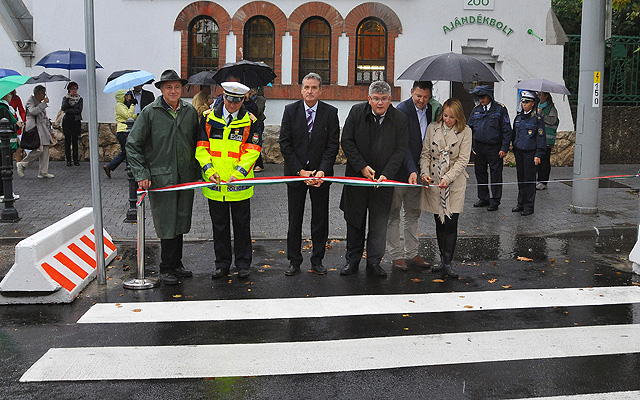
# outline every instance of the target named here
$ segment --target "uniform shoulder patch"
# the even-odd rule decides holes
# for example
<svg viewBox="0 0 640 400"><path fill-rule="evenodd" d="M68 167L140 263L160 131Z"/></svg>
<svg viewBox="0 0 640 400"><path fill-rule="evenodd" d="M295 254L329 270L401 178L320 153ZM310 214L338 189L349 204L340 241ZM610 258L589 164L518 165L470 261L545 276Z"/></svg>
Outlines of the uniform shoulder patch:
<svg viewBox="0 0 640 400"><path fill-rule="evenodd" d="M247 112L247 114L248 114L251 121L254 122L258 119L250 112Z"/></svg>

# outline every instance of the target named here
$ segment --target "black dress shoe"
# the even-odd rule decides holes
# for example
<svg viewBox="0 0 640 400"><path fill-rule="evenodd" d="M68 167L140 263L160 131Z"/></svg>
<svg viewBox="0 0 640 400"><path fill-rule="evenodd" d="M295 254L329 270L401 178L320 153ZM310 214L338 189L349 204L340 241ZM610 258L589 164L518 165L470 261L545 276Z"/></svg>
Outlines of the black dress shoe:
<svg viewBox="0 0 640 400"><path fill-rule="evenodd" d="M212 274L212 279L218 279L224 277L226 277L229 273L229 268L218 268L214 270Z"/></svg>
<svg viewBox="0 0 640 400"><path fill-rule="evenodd" d="M350 275L358 271L359 267L360 266L355 266L348 264L347 264L341 269L340 274L341 275Z"/></svg>
<svg viewBox="0 0 640 400"><path fill-rule="evenodd" d="M498 207L500 207L496 204L492 204L487 207L487 211L494 211L498 210Z"/></svg>
<svg viewBox="0 0 640 400"><path fill-rule="evenodd" d="M249 268L238 269L238 277L241 278L245 278L249 277L250 273L250 272Z"/></svg>
<svg viewBox="0 0 640 400"><path fill-rule="evenodd" d="M370 265L367 265L367 272L374 275L384 277L388 276L387 275L386 271L379 265L381 264L374 264Z"/></svg>
<svg viewBox="0 0 640 400"><path fill-rule="evenodd" d="M460 276L451 264L444 264L443 266L444 272L443 270L443 274L448 276L451 278L457 278Z"/></svg>
<svg viewBox="0 0 640 400"><path fill-rule="evenodd" d="M103 169L105 172L105 173L110 180L111 177L111 171L109 167L107 166L109 165L105 165L104 164Z"/></svg>
<svg viewBox="0 0 640 400"><path fill-rule="evenodd" d="M532 214L535 212L532 210L525 210L521 212L522 217L523 216L527 216Z"/></svg>
<svg viewBox="0 0 640 400"><path fill-rule="evenodd" d="M286 269L285 274L287 276L292 276L298 274L300 271L300 266L294 265L292 264Z"/></svg>
<svg viewBox="0 0 640 400"><path fill-rule="evenodd" d="M69 161L67 161L67 166L70 167L72 166L72 163Z"/></svg>
<svg viewBox="0 0 640 400"><path fill-rule="evenodd" d="M80 162L78 161L74 161L74 166L80 166Z"/></svg>
<svg viewBox="0 0 640 400"><path fill-rule="evenodd" d="M490 205L490 203L489 201L481 200L473 204L473 207L479 208L480 207L485 207Z"/></svg>
<svg viewBox="0 0 640 400"><path fill-rule="evenodd" d="M162 273L160 277L160 281L164 284L169 285L175 285L179 284L179 281L176 275L172 273Z"/></svg>
<svg viewBox="0 0 640 400"><path fill-rule="evenodd" d="M186 269L182 266L178 268L175 268L174 270L174 274L179 277L192 277L193 275L192 271Z"/></svg>
<svg viewBox="0 0 640 400"><path fill-rule="evenodd" d="M314 273L320 275L325 275L327 274L327 270L322 264L318 264L316 265L312 265L311 270Z"/></svg>
<svg viewBox="0 0 640 400"><path fill-rule="evenodd" d="M511 209L512 212L521 212L525 209L521 206L517 206Z"/></svg>
<svg viewBox="0 0 640 400"><path fill-rule="evenodd" d="M441 260L439 264L437 265L432 266L431 271L434 272L439 272L443 271L444 267L444 261L441 257Z"/></svg>

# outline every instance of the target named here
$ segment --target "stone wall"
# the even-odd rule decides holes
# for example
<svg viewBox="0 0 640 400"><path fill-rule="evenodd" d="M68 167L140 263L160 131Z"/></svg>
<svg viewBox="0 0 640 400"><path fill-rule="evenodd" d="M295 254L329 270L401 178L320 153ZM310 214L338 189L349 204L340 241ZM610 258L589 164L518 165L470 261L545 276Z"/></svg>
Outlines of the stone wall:
<svg viewBox="0 0 640 400"><path fill-rule="evenodd" d="M601 164L627 163L640 164L640 153L637 149L640 136L640 107L624 107L604 106L603 111L603 126L601 152ZM573 166L573 160L575 140L575 131L559 131L557 136L556 145L552 152L551 159L551 166ZM121 151L115 135L116 123L99 123L99 153L100 161L109 161ZM263 158L266 163L282 164L283 160L278 141L280 126L276 125L266 125L263 137ZM51 160L64 160L64 137L61 130L54 129L54 144L50 150ZM89 160L89 140L87 123L83 122L79 146L81 162ZM505 158L505 165L516 165L511 151ZM335 163L343 164L347 161L341 149ZM576 109L574 105L572 112L575 121Z"/></svg>

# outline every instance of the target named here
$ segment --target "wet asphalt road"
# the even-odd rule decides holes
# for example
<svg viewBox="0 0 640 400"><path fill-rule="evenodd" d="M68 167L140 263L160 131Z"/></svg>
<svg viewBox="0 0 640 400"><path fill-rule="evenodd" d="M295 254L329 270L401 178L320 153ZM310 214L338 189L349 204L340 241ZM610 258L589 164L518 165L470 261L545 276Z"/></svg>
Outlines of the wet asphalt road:
<svg viewBox="0 0 640 400"><path fill-rule="evenodd" d="M498 291L530 289L636 286L638 278L629 272L628 254L635 241L635 232L605 237L582 236L540 237L516 236L506 243L495 237L460 239L456 253L461 279L438 281L439 276L423 270L391 271L386 280L366 275L363 262L358 276L341 277L338 272L344 261L344 241L334 241L327 253L325 264L330 270L326 277L305 272L293 277L285 277L283 273L287 265L284 241L259 239L254 245L254 268L249 280L240 280L234 275L218 281L211 280L212 242L190 242L185 247L185 263L194 271L194 277L184 279L181 285L142 291L132 291L121 288L122 281L134 275L135 253L128 242L118 243L122 257L109 265L107 287L92 283L73 304L65 305L0 307L0 384L3 399L102 399L108 398L137 399L303 399L372 399L393 398L416 399L502 399L640 390L640 357L639 353L530 360L510 360L507 353L504 361L327 373L223 378L31 383L18 382L25 371L51 348L111 346L148 346L325 341L361 338L421 335L449 333L637 324L640 317L640 305L626 304L429 313L408 315L394 314L288 319L111 324L77 324L78 319L95 303L160 302L179 302L196 300L296 298L348 295L368 295ZM433 238L422 238L421 254L428 260L436 260ZM147 253L150 265L157 263L157 244L149 243ZM131 363L145 364L145 359L131 359ZM518 261L516 257L528 257L532 261ZM493 351L499 353L506 351L497 345Z"/></svg>

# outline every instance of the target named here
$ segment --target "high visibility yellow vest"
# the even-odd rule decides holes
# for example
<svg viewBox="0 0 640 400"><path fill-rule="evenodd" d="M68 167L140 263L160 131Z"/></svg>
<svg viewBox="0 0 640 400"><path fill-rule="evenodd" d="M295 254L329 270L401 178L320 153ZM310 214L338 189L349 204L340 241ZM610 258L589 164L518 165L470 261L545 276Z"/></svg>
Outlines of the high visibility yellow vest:
<svg viewBox="0 0 640 400"><path fill-rule="evenodd" d="M195 156L202 168L204 181L210 181L210 177L215 173L219 175L221 180L227 182L232 175L240 180L254 177L253 168L260 154L261 149L258 138L258 132L251 125L257 120L251 113L244 111L244 106L238 114L236 119L228 125L222 116L216 116L214 112L218 111L222 114L221 109L216 109L205 114L204 132L200 131L199 140L197 144ZM223 185L210 188L203 188L204 197L217 201L241 201L253 196L253 186L241 185L229 186Z"/></svg>

